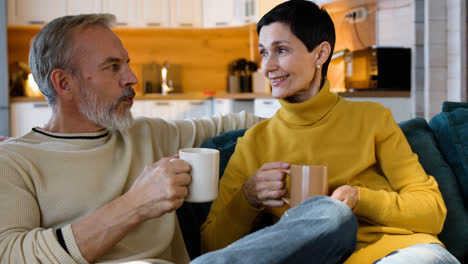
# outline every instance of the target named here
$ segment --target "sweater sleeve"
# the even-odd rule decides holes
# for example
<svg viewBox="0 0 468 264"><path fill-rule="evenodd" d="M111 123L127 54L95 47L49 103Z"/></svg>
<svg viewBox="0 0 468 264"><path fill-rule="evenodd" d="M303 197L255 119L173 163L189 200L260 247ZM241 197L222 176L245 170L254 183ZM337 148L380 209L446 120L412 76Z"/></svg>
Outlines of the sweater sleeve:
<svg viewBox="0 0 468 264"><path fill-rule="evenodd" d="M225 115L216 115L214 116L196 120L180 120L172 121L177 127L180 134L179 136L180 140L180 147L198 147L207 140L228 131L249 128L261 120L248 112L243 111L239 113L232 113Z"/></svg>
<svg viewBox="0 0 468 264"><path fill-rule="evenodd" d="M10 153L10 155L0 150L0 210L1 214L0 221L0 263L86 263L74 259L62 248L57 239L55 231L51 228L42 228L40 210L35 192L35 188L33 184L25 174L25 168L32 165L14 158L14 154Z"/></svg>
<svg viewBox="0 0 468 264"><path fill-rule="evenodd" d="M446 208L437 183L433 177L426 174L419 162L417 155L413 153L403 133L394 120L390 111L386 109L377 122L375 133L375 153L377 162L381 170L393 188L393 191L383 190L374 190L363 187L357 187L359 192L359 199L354 209L356 214L369 220L383 225L403 228L417 232L436 234L441 233L446 215Z"/></svg>
<svg viewBox="0 0 468 264"><path fill-rule="evenodd" d="M258 209L250 205L246 199L242 189L243 184L247 181L250 176L249 166L253 161L246 162L244 152L249 150L243 146L244 138L240 138L238 142L234 153L229 161L223 176L220 182L218 198L212 204L209 215L201 228L201 246L202 252L206 252L216 250L225 247L249 233L255 219L263 208Z"/></svg>

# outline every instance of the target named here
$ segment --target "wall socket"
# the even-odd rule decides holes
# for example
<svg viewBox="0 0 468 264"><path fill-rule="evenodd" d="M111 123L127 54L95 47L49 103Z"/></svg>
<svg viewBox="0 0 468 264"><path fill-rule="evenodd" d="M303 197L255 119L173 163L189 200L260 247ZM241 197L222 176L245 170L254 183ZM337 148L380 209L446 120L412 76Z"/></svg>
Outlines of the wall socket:
<svg viewBox="0 0 468 264"><path fill-rule="evenodd" d="M356 23L358 23L366 20L368 15L368 12L366 7L357 7L359 8L355 8L351 9L345 13L345 21L346 21L351 24Z"/></svg>

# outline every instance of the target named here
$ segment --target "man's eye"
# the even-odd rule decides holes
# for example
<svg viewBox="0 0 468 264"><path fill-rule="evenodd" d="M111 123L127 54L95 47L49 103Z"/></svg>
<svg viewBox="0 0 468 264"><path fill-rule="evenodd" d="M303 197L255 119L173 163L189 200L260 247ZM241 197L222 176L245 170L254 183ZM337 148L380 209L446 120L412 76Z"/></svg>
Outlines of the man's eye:
<svg viewBox="0 0 468 264"><path fill-rule="evenodd" d="M109 66L110 69L114 71L118 71L120 69L120 65L116 64L113 64Z"/></svg>

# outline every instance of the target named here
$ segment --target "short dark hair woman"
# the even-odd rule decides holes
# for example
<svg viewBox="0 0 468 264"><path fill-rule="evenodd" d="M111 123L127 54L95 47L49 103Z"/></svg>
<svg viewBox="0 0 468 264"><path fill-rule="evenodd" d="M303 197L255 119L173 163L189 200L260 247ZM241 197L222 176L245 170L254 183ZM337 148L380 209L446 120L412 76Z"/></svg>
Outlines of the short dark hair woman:
<svg viewBox="0 0 468 264"><path fill-rule="evenodd" d="M329 227L300 225L291 228L291 235L296 228L300 228L305 232L321 232L333 226L341 215L316 210L321 207L319 201L335 200L347 205L358 219L357 250L347 259L348 263L458 263L437 238L437 234L442 230L446 214L446 208L435 179L426 174L399 127L395 122L390 111L377 103L348 101L329 91L330 86L326 76L335 41L335 32L333 23L326 11L309 1L287 1L275 7L260 20L257 27L259 38L259 51L262 56L262 70L271 83L273 96L279 100L282 106L274 116L254 126L241 138L221 180L218 199L213 203L207 220L202 227L202 246L208 251L221 248L248 234L256 218L261 213L269 214L279 226L289 211L283 200L289 189L284 171L291 164L328 166L329 193L332 197L313 198L316 206L311 209L315 214L329 219ZM310 241L304 241L305 246L312 244L314 248L321 248L325 256L333 240L341 240L340 234L325 242L315 237ZM329 261L313 263L335 263L329 254ZM276 254L276 249L272 249L272 254Z"/></svg>

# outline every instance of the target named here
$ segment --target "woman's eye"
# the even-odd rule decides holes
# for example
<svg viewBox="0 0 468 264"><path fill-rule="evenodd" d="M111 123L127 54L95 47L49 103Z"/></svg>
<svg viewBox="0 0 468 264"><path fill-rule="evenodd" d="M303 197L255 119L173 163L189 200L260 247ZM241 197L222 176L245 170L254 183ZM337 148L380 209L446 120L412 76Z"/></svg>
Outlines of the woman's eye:
<svg viewBox="0 0 468 264"><path fill-rule="evenodd" d="M264 50L262 50L259 52L262 57L265 57L269 54Z"/></svg>
<svg viewBox="0 0 468 264"><path fill-rule="evenodd" d="M278 53L282 54L283 53L287 52L287 50L283 48L279 48L278 51Z"/></svg>

